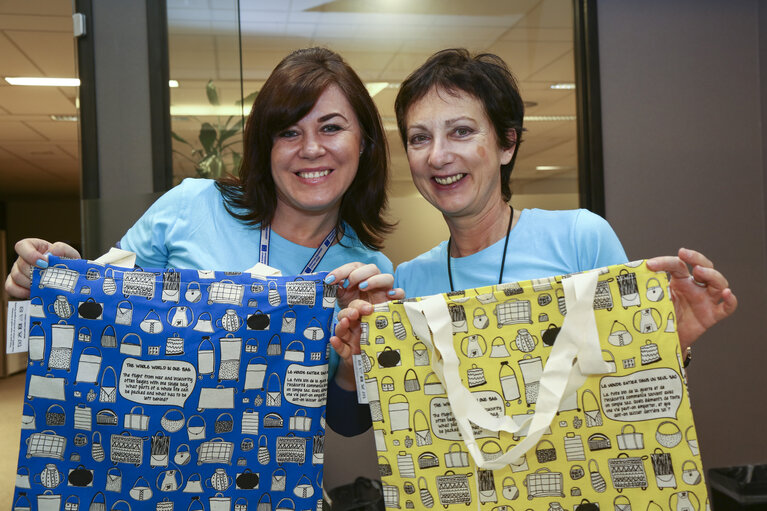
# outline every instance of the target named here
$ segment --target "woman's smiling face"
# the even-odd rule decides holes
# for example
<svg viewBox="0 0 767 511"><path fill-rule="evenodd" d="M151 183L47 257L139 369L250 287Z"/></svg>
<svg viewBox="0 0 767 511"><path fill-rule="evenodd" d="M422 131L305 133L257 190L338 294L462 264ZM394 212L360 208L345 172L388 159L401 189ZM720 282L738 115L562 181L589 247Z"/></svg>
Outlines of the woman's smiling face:
<svg viewBox="0 0 767 511"><path fill-rule="evenodd" d="M510 162L514 152L514 145L509 149L501 149L495 130L480 101L473 96L459 90L452 94L443 90L434 89L412 105L406 113L407 154L413 180L421 194L447 217L457 217L475 214L494 201L502 200L500 177L500 166Z"/></svg>
<svg viewBox="0 0 767 511"><path fill-rule="evenodd" d="M275 134L271 155L271 172L277 190L278 208L283 214L292 209L304 213L323 213L337 210L344 194L354 180L358 167L362 146L362 130L351 104L338 86L330 85L320 96L311 111L295 124Z"/></svg>

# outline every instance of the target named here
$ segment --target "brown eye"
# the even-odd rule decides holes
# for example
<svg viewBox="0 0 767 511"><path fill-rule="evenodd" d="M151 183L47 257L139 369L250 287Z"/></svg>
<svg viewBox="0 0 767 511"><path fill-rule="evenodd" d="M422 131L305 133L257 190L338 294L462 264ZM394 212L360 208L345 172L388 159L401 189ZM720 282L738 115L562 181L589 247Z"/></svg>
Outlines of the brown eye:
<svg viewBox="0 0 767 511"><path fill-rule="evenodd" d="M454 131L455 134L460 137L464 137L469 135L473 133L473 129L466 127L457 127Z"/></svg>
<svg viewBox="0 0 767 511"><path fill-rule="evenodd" d="M298 132L295 130L287 129L289 130L284 130L280 132L277 134L277 138L292 138L298 136Z"/></svg>

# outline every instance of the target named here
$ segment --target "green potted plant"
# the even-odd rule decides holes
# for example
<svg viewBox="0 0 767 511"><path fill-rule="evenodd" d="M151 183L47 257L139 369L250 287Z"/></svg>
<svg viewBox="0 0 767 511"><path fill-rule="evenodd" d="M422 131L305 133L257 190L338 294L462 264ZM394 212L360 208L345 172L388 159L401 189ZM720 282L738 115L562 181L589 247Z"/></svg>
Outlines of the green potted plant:
<svg viewBox="0 0 767 511"><path fill-rule="evenodd" d="M215 124L208 122L202 122L198 136L199 146L188 141L179 135L175 131L171 131L172 137L177 141L191 148L191 154L173 149L178 154L193 163L195 169L199 177L216 179L227 173L231 174L236 172L240 165L242 157L240 150L242 143L241 138L243 122L243 116L229 116L225 118L218 116ZM210 79L205 86L206 98L211 106L220 106L218 90ZM255 91L242 100L234 103L240 105L244 104L250 105L257 94Z"/></svg>

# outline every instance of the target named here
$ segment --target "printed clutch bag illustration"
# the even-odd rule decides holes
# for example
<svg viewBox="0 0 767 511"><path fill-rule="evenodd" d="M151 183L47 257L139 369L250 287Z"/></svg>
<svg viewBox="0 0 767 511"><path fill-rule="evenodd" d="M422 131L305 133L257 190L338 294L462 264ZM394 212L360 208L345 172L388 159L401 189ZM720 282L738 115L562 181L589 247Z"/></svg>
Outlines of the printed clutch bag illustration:
<svg viewBox="0 0 767 511"><path fill-rule="evenodd" d="M641 261L588 272L455 292L434 297L375 305L374 313L363 318L361 348L386 509L421 509L442 506L447 509L565 509L676 510L690 502L701 511L708 501L684 373L666 274L650 272Z"/></svg>
<svg viewBox="0 0 767 511"><path fill-rule="evenodd" d="M83 260L64 260L51 256L49 269L35 269L32 286L34 308L30 322L30 345L20 449L13 510L100 510L125 509L180 510L267 509L316 509L321 503L321 491L330 326L335 301L323 287L324 273L291 277L253 277L249 273L162 269L125 269Z"/></svg>

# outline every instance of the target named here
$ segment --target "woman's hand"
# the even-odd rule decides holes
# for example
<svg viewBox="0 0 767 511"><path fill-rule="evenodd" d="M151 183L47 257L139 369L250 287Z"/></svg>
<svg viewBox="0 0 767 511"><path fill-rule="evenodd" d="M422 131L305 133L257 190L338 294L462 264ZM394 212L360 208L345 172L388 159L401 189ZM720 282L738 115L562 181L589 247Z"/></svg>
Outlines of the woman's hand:
<svg viewBox="0 0 767 511"><path fill-rule="evenodd" d="M674 304L677 323L677 329L683 354L703 332L735 311L737 307L737 299L729 287L728 281L714 266L710 260L697 251L680 248L678 257L672 256L657 257L646 261L648 269L655 271L667 271L670 276L671 298ZM688 270L688 265L692 266L692 272Z"/></svg>
<svg viewBox="0 0 767 511"><path fill-rule="evenodd" d="M332 271L325 280L326 285L337 283L337 296L340 309L335 335L329 341L341 359L334 379L339 386L347 390L356 389L354 374L352 356L360 353L361 316L373 312L373 304L404 298L404 290L393 288L394 279L392 274L382 273L376 265L353 262L344 265Z"/></svg>
<svg viewBox="0 0 767 511"><path fill-rule="evenodd" d="M14 263L5 284L6 291L11 297L23 299L29 298L32 272L32 267L44 268L48 267L48 254L70 258L80 258L80 254L72 247L62 242L51 243L42 239L32 238L25 238L16 243L15 250L19 257Z"/></svg>
<svg viewBox="0 0 767 511"><path fill-rule="evenodd" d="M356 383L354 375L352 356L360 353L361 323L360 319L363 315L372 314L374 305L364 300L358 299L351 302L348 307L340 311L334 337L329 338L331 344L341 359L336 374L336 383L341 387L347 390L352 390L356 388Z"/></svg>
<svg viewBox="0 0 767 511"><path fill-rule="evenodd" d="M352 262L335 269L326 277L325 284L337 284L337 296L339 308L346 309L352 301L359 299L373 304L385 302L389 300L404 298L404 290L393 288L394 278L392 274L382 273L376 265L357 262Z"/></svg>

